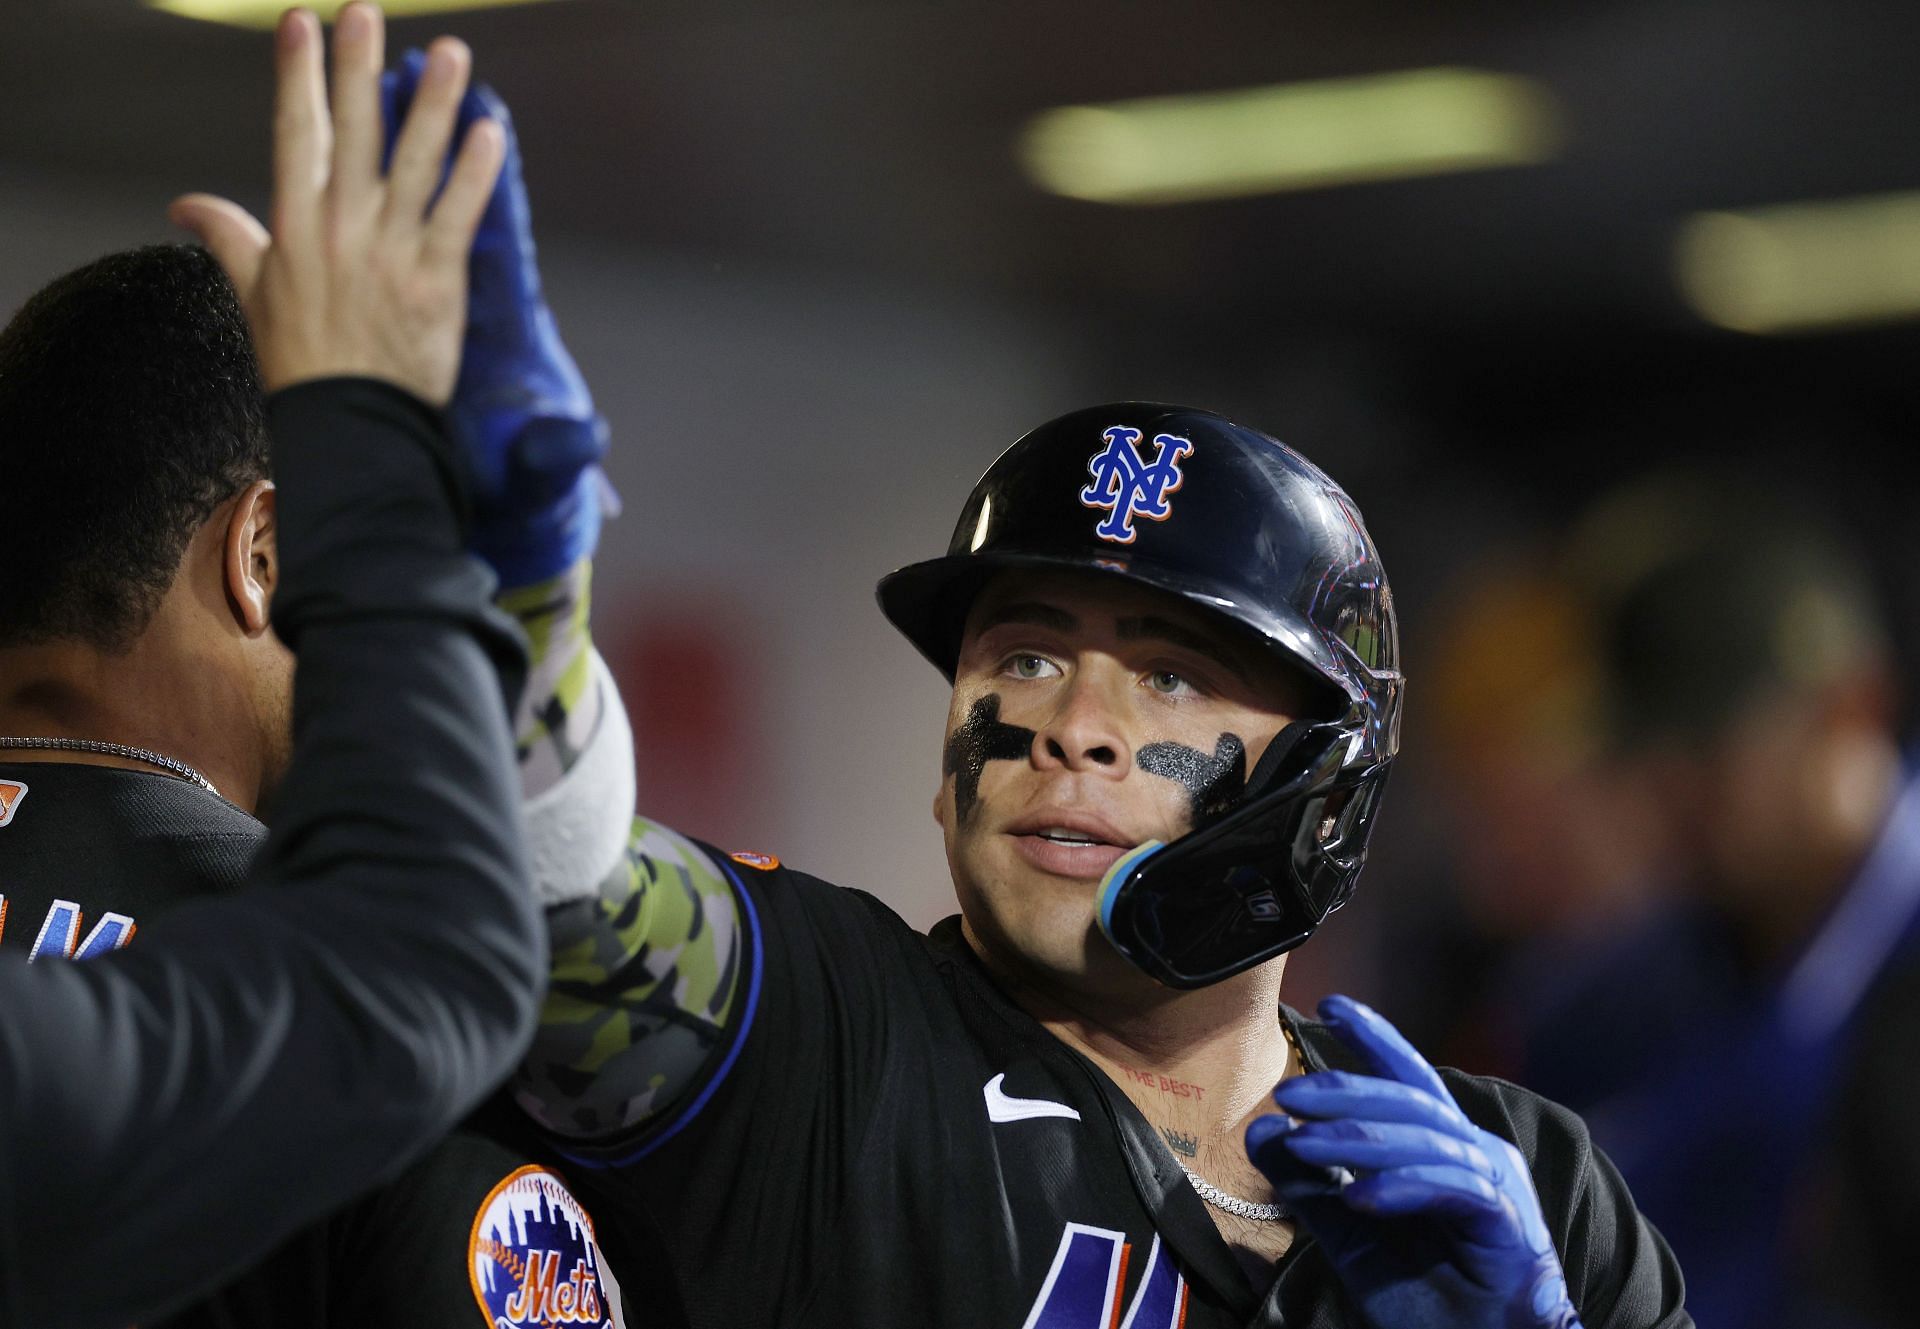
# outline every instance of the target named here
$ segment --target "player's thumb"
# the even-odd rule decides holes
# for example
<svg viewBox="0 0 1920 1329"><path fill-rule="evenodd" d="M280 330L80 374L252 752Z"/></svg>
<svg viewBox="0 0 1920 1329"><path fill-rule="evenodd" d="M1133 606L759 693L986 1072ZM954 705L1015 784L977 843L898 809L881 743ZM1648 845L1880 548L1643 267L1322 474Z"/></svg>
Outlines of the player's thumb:
<svg viewBox="0 0 1920 1329"><path fill-rule="evenodd" d="M180 196L169 205L168 216L172 223L192 232L222 266L244 304L248 304L270 241L269 233L262 224L243 208L227 199L197 193Z"/></svg>

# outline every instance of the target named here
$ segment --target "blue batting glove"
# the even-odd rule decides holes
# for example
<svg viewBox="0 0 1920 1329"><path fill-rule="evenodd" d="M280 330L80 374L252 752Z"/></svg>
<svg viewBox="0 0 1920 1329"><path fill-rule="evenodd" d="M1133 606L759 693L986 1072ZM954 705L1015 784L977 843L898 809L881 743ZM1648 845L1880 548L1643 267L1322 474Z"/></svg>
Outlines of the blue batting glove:
<svg viewBox="0 0 1920 1329"><path fill-rule="evenodd" d="M543 297L520 156L509 112L493 90L475 83L459 108L456 144L476 118L495 119L505 135L505 159L472 247L467 328L458 380L448 410L449 421L470 462L475 498L474 550L495 569L504 588L526 586L554 577L594 551L603 515L617 511L617 500L599 464L607 449L607 429ZM384 75L382 86L388 155L424 67L423 53L408 51L399 70Z"/></svg>
<svg viewBox="0 0 1920 1329"><path fill-rule="evenodd" d="M1321 1019L1371 1066L1372 1076L1320 1071L1282 1082L1273 1098L1290 1117L1262 1115L1245 1132L1249 1157L1274 1184L1278 1196L1325 1250L1342 1283L1374 1329L1580 1329L1524 1158L1513 1144L1470 1123L1433 1069L1396 1029L1366 1005L1335 995L1320 1005Z"/></svg>

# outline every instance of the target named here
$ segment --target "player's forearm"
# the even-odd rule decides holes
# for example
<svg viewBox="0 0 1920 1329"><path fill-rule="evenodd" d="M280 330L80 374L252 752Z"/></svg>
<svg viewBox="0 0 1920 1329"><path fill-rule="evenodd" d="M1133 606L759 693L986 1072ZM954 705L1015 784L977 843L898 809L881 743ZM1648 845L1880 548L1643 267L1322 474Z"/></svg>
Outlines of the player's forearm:
<svg viewBox="0 0 1920 1329"><path fill-rule="evenodd" d="M537 917L526 892L500 670L519 678L512 630L486 606L491 581L465 555L427 413L385 386L339 381L302 388L273 402L284 568L275 621L300 654L295 693L295 753L253 892L185 906L151 925L140 946L80 965L0 972L9 1012L0 1130L7 1151L0 1239L15 1309L33 1323L123 1324L201 1289L397 1168L455 1121L508 1070L531 1023L542 976ZM303 442L327 459L320 475L306 472ZM107 1279L74 1278L73 1269L110 1270Z"/></svg>
<svg viewBox="0 0 1920 1329"><path fill-rule="evenodd" d="M527 683L512 719L523 793L530 799L555 785L575 765L597 729L603 708L601 689L595 685L591 663L594 652L590 623L592 560L583 558L555 577L525 587L503 588L496 599L497 606L514 618L527 642L529 657Z"/></svg>
<svg viewBox="0 0 1920 1329"><path fill-rule="evenodd" d="M635 797L633 740L616 686L592 644L589 628L591 563L583 557L557 577L500 594L497 604L515 617L530 645L531 663L528 686L514 717L523 809L536 899L549 906L592 897L624 861Z"/></svg>

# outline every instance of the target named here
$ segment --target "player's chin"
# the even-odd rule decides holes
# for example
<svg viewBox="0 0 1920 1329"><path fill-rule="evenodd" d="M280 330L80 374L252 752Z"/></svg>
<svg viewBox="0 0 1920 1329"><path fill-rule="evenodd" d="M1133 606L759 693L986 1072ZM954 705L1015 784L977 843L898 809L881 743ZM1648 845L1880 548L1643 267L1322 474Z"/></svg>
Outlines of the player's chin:
<svg viewBox="0 0 1920 1329"><path fill-rule="evenodd" d="M1161 986L1122 956L1098 925L1096 894L1099 881L1050 876L1033 878L1013 908L1017 919L1012 928L1023 938L1023 950L1054 973L1056 978L1084 995L1131 1004L1150 997Z"/></svg>
<svg viewBox="0 0 1920 1329"><path fill-rule="evenodd" d="M1094 909L1093 883L1047 876L1016 884L1001 878L998 898L980 904L992 913L992 927L1016 968L1037 985L1061 994L1073 993L1075 1004L1088 1003L1103 1009L1143 1009L1157 1003L1168 992L1119 954L1098 927Z"/></svg>
<svg viewBox="0 0 1920 1329"><path fill-rule="evenodd" d="M1088 928L1094 927L1094 896L1098 883L1037 871L1017 860L996 862L976 877L976 907L994 916L998 929L1020 950L1034 957L1048 956L1048 967L1073 966Z"/></svg>

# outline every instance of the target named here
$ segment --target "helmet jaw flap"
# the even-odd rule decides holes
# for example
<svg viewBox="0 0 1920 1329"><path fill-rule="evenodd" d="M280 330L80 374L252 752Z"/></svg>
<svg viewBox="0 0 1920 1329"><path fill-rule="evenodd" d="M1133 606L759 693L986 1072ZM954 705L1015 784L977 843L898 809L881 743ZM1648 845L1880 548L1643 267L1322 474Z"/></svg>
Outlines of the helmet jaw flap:
<svg viewBox="0 0 1920 1329"><path fill-rule="evenodd" d="M1303 724L1277 781L1264 782L1237 808L1175 840L1118 861L1100 885L1095 912L1102 931L1121 954L1152 977L1171 988L1192 989L1220 982L1299 946L1351 896L1365 859L1366 846L1388 765L1350 766L1344 760L1352 733L1343 723Z"/></svg>

